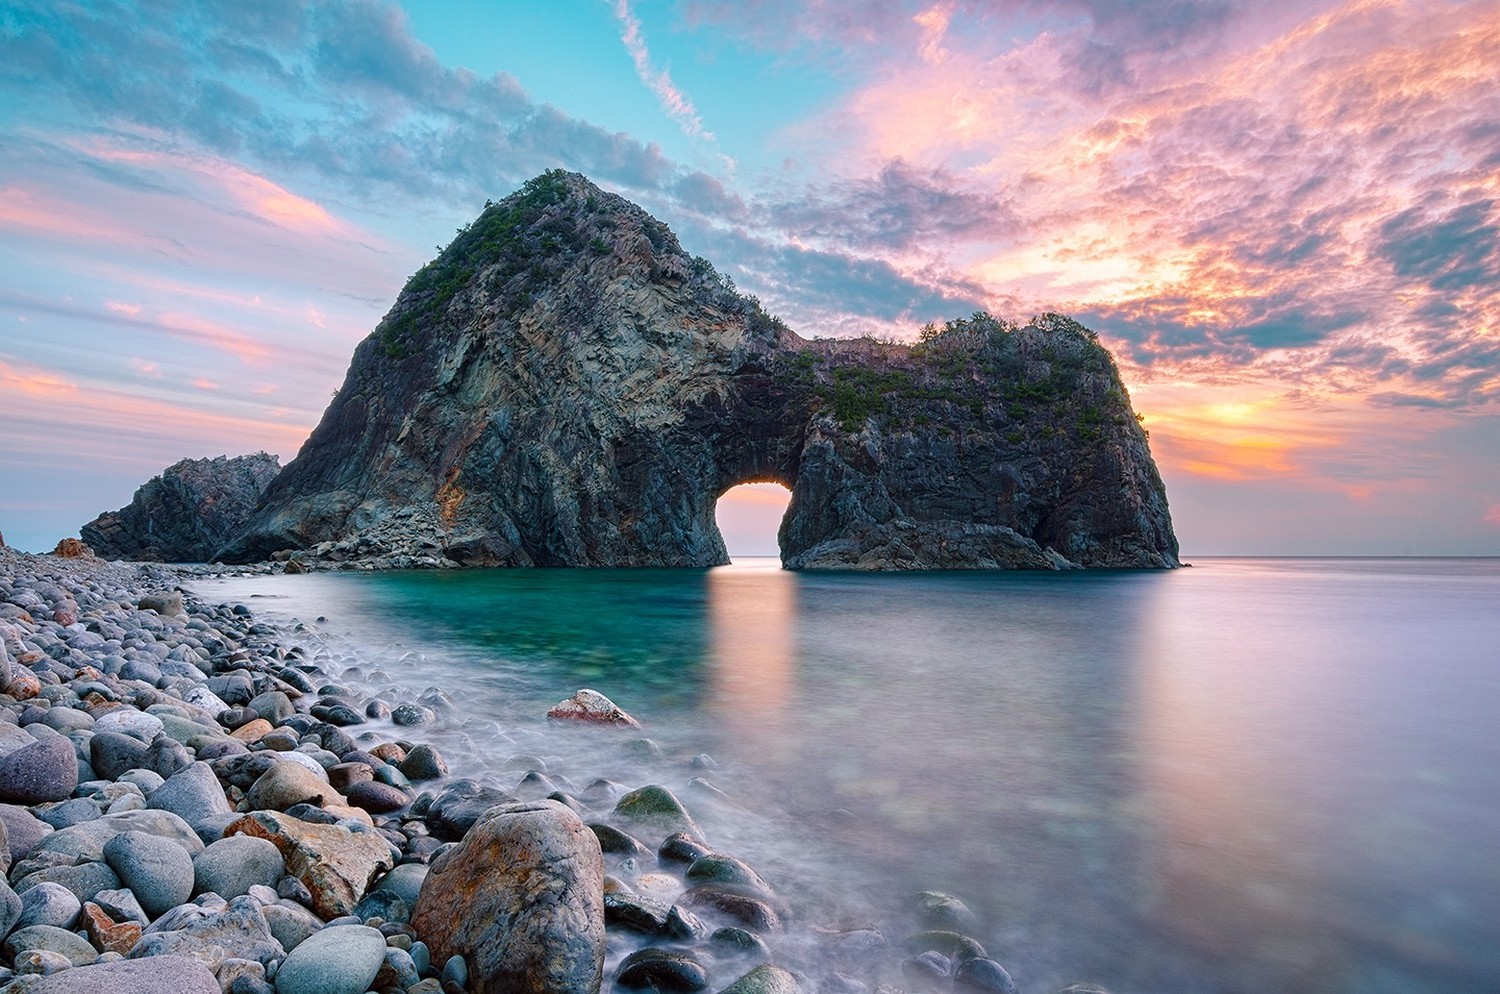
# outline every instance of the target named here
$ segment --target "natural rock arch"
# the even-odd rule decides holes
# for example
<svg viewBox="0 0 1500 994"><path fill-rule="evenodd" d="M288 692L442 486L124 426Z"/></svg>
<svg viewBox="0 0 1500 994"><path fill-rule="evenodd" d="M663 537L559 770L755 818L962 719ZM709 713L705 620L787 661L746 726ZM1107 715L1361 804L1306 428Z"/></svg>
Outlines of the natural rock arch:
<svg viewBox="0 0 1500 994"><path fill-rule="evenodd" d="M1174 566L1177 550L1160 477L1112 361L1090 332L1068 319L1047 315L1021 327L977 314L912 347L870 340L804 340L734 290L707 261L684 254L671 231L644 211L573 174L551 172L486 211L411 281L373 334L357 347L346 381L302 450L273 483L260 513L223 557L248 561L279 553L326 559L375 559L390 565L708 566L728 561L713 515L718 496L740 482L772 479L793 492L779 536L784 564L793 568L1025 568Z"/></svg>

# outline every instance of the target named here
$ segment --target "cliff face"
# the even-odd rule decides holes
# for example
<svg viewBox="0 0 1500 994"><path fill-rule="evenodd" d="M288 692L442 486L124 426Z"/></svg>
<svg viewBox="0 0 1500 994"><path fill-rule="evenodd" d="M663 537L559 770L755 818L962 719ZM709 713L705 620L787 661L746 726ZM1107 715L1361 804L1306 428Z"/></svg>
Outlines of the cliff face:
<svg viewBox="0 0 1500 994"><path fill-rule="evenodd" d="M231 561L262 559L285 549L328 560L377 559L389 564L704 566L728 561L713 518L717 498L731 486L751 481L780 481L794 494L779 536L786 566L880 568L1173 566L1177 552L1162 484L1111 359L1087 329L1053 315L1019 327L977 315L911 347L867 341L803 340L742 296L705 261L687 256L664 224L575 174L548 173L485 212L409 283L373 334L357 347L346 381L296 459L277 477L244 534L222 552Z"/></svg>
<svg viewBox="0 0 1500 994"><path fill-rule="evenodd" d="M103 558L171 562L204 562L242 530L280 469L278 458L263 452L252 455L181 460L137 489L130 504L116 511L104 513L80 529L82 540Z"/></svg>

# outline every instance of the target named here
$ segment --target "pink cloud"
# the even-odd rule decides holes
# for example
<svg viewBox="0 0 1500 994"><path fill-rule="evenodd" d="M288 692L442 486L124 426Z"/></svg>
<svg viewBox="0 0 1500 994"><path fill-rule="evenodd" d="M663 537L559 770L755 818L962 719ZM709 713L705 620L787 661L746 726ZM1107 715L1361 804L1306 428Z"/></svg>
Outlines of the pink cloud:
<svg viewBox="0 0 1500 994"><path fill-rule="evenodd" d="M157 325L179 339L197 344L204 344L233 356L244 365L266 366L275 355L266 345L252 337L221 324L190 313L170 312L159 315L156 320Z"/></svg>
<svg viewBox="0 0 1500 994"><path fill-rule="evenodd" d="M1500 526L1500 502L1492 503L1483 516L1482 521L1489 524Z"/></svg>
<svg viewBox="0 0 1500 994"><path fill-rule="evenodd" d="M219 388L219 384L204 377L196 377L191 380L192 386L200 390L209 391L217 391Z"/></svg>
<svg viewBox="0 0 1500 994"><path fill-rule="evenodd" d="M122 302L120 301L110 300L105 302L106 309L114 313L120 314L129 317L134 317L139 315L142 309L141 305Z"/></svg>
<svg viewBox="0 0 1500 994"><path fill-rule="evenodd" d="M78 385L58 373L35 366L25 365L14 365L0 360L0 392L19 392L35 398L72 399L78 392Z"/></svg>

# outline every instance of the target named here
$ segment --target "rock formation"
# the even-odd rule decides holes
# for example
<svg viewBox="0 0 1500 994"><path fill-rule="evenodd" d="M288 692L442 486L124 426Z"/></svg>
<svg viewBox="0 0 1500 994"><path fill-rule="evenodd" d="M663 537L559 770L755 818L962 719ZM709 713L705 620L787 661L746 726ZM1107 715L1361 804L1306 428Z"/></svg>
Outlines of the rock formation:
<svg viewBox="0 0 1500 994"><path fill-rule="evenodd" d="M137 489L130 504L114 512L105 512L79 530L83 539L101 558L172 562L204 562L242 530L280 469L278 458L263 452L252 455L181 460Z"/></svg>
<svg viewBox="0 0 1500 994"><path fill-rule="evenodd" d="M1174 567L1177 551L1162 483L1111 357L1086 328L1053 314L1017 326L982 314L930 330L913 346L869 340L804 340L733 288L707 261L686 255L669 229L640 208L572 174L553 171L486 210L406 285L390 312L356 350L345 383L295 460L271 483L260 511L222 555L232 562L292 553L308 560L377 560L389 565L708 566L728 561L713 515L718 497L740 482L775 481L792 489L792 500L779 534L783 562L794 569Z"/></svg>

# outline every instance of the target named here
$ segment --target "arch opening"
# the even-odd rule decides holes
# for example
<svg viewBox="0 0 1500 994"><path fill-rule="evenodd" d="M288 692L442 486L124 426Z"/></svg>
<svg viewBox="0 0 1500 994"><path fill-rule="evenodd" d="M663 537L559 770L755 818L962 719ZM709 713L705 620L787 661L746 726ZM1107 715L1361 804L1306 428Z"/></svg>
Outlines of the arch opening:
<svg viewBox="0 0 1500 994"><path fill-rule="evenodd" d="M778 481L759 480L733 486L720 495L715 505L715 520L731 560L753 557L781 557L778 533L791 499L791 489Z"/></svg>

